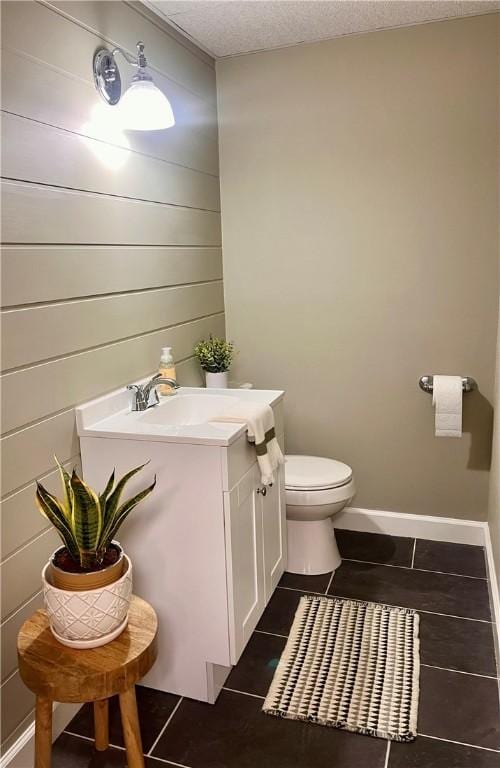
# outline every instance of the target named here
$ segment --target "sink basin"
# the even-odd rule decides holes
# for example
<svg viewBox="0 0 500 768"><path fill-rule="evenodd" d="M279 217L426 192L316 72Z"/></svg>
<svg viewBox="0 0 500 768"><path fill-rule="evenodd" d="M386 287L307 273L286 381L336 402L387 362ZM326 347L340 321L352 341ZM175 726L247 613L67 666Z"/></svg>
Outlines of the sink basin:
<svg viewBox="0 0 500 768"><path fill-rule="evenodd" d="M215 421L235 399L241 402L260 403L273 406L283 397L284 392L269 390L221 389L210 390L194 387L181 387L174 395L162 397L159 404L142 412L131 411L131 393L125 387L76 408L77 431L80 438L107 437L113 439L147 440L153 442L167 442L227 446L236 441L246 430L245 423L228 423ZM150 379L144 379L141 384Z"/></svg>
<svg viewBox="0 0 500 768"><path fill-rule="evenodd" d="M207 394L203 396L184 394L176 394L163 399L160 407L151 408L141 414L139 418L141 422L156 425L190 426L204 424L213 420L224 413L227 406L234 402L234 398L228 396Z"/></svg>

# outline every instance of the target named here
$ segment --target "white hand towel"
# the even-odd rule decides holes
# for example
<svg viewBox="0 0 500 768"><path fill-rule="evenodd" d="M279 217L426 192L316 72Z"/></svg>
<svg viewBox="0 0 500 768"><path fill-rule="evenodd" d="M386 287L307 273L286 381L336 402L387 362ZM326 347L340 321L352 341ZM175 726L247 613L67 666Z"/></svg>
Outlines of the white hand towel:
<svg viewBox="0 0 500 768"><path fill-rule="evenodd" d="M458 438L462 436L462 401L463 393L461 376L451 376L433 375L433 404L435 408L435 437L453 437Z"/></svg>
<svg viewBox="0 0 500 768"><path fill-rule="evenodd" d="M274 483L274 472L284 461L283 455L275 435L274 414L270 406L235 399L233 403L225 407L224 412L217 416L212 418L211 421L238 423L245 423L247 427L247 434L249 439L254 442L263 485L270 485Z"/></svg>

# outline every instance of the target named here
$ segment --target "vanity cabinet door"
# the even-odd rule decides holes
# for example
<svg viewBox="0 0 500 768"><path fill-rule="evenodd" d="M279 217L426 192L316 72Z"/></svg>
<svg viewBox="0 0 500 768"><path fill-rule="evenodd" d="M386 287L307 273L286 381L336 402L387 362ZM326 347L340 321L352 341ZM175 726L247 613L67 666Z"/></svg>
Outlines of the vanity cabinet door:
<svg viewBox="0 0 500 768"><path fill-rule="evenodd" d="M266 603L265 599L263 553L262 507L261 495L257 493L259 478L256 463L250 469L230 493L224 493L225 534L227 570L228 604L231 664L236 664L261 615Z"/></svg>
<svg viewBox="0 0 500 768"><path fill-rule="evenodd" d="M284 471L284 466L281 466L276 474L276 482L271 486L266 488L266 495L262 497L263 543L264 571L265 599L266 605L274 591L284 571L286 564L286 517Z"/></svg>

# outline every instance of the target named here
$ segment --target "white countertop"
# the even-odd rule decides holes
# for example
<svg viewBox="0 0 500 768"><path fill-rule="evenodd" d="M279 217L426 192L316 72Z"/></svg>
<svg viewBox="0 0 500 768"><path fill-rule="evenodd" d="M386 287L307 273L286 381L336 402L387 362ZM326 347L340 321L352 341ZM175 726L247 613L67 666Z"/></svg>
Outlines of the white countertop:
<svg viewBox="0 0 500 768"><path fill-rule="evenodd" d="M230 397L249 402L256 402L273 406L283 398L285 392L278 390L236 389L215 389L180 387L175 394L160 398L160 404L141 412L131 411L132 394L125 387L76 408L77 430L80 437L103 437L113 439L126 439L228 446L240 437L246 430L245 424L224 423L204 419L212 418L223 410L224 398ZM208 398L205 402L197 403L197 398ZM137 383L149 381L149 377ZM180 421L197 423L177 423Z"/></svg>

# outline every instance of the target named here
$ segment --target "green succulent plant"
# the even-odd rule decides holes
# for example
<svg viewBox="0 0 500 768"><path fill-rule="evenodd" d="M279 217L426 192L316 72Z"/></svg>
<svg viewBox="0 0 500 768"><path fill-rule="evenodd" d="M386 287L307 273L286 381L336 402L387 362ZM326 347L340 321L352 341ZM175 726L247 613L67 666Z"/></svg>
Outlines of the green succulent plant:
<svg viewBox="0 0 500 768"><path fill-rule="evenodd" d="M222 338L214 337L210 335L209 339L200 341L194 348L194 353L198 359L203 370L214 373L229 371L235 352L233 343L229 342Z"/></svg>
<svg viewBox="0 0 500 768"><path fill-rule="evenodd" d="M71 475L64 469L56 458L64 493L63 500L58 499L37 482L36 500L39 511L53 524L68 551L71 558L85 570L94 570L102 565L107 550L121 525L134 507L151 493L156 483L156 477L151 485L120 505L120 499L126 483L146 465L142 465L129 471L115 484L115 472L114 469L103 492L99 495L78 476L74 469Z"/></svg>

